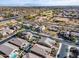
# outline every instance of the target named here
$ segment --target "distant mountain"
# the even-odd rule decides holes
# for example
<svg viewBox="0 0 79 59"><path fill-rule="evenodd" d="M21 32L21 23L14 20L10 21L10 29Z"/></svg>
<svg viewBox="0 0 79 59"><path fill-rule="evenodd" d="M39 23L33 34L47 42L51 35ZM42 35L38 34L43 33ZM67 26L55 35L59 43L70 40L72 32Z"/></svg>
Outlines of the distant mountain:
<svg viewBox="0 0 79 59"><path fill-rule="evenodd" d="M18 5L20 6L13 5L9 6L11 5L7 6L9 5L5 6L0 5L0 7L20 7L23 8L21 7L28 8L26 7L31 8L69 8L67 9L72 8L74 8L79 9L79 6L43 6L39 4L38 5L36 4L32 4L28 3L28 4L23 5L25 6L22 6Z"/></svg>
<svg viewBox="0 0 79 59"><path fill-rule="evenodd" d="M25 4L23 5L27 7L38 6L43 6L39 4L37 4L33 3L35 4L31 3L33 4L30 3Z"/></svg>

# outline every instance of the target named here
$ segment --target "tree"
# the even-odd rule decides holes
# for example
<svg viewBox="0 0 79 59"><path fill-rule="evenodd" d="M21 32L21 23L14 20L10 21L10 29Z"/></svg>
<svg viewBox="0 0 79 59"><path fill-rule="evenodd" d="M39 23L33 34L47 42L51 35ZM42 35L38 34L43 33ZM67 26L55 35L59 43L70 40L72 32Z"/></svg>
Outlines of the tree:
<svg viewBox="0 0 79 59"><path fill-rule="evenodd" d="M21 37L22 36L20 32L16 34L16 36Z"/></svg>
<svg viewBox="0 0 79 59"><path fill-rule="evenodd" d="M3 36L0 32L0 39L4 37Z"/></svg>
<svg viewBox="0 0 79 59"><path fill-rule="evenodd" d="M14 25L12 22L7 23L8 26L11 27Z"/></svg>
<svg viewBox="0 0 79 59"><path fill-rule="evenodd" d="M71 36L71 41L76 42L77 41L77 37L75 36Z"/></svg>

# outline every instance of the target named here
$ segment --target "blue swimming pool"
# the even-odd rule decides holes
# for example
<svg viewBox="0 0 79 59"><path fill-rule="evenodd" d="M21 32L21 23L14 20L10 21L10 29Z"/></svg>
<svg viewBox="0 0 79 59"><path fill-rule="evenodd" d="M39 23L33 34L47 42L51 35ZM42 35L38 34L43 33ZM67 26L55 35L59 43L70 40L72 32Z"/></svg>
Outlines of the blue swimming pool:
<svg viewBox="0 0 79 59"><path fill-rule="evenodd" d="M16 58L17 56L17 54L16 53L12 53L10 56L10 58Z"/></svg>

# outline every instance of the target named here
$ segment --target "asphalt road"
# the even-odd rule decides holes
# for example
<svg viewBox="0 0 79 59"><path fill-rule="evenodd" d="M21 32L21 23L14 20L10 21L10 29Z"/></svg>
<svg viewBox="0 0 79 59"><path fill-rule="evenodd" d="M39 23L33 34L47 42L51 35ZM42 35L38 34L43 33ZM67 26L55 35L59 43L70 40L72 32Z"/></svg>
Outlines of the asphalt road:
<svg viewBox="0 0 79 59"><path fill-rule="evenodd" d="M68 49L68 45L62 44L60 51L57 57L60 58L66 58L67 56Z"/></svg>

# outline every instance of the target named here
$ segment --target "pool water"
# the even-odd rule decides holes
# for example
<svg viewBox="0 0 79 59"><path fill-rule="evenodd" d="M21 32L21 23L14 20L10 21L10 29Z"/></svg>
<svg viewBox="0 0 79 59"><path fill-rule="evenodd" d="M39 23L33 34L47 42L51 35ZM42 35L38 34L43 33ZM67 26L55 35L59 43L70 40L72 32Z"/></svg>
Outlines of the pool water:
<svg viewBox="0 0 79 59"><path fill-rule="evenodd" d="M10 56L10 58L17 58L17 54L16 53L12 53Z"/></svg>

